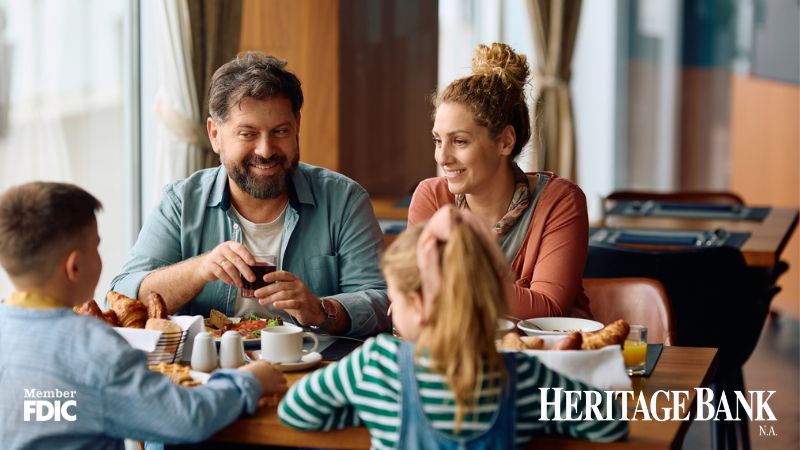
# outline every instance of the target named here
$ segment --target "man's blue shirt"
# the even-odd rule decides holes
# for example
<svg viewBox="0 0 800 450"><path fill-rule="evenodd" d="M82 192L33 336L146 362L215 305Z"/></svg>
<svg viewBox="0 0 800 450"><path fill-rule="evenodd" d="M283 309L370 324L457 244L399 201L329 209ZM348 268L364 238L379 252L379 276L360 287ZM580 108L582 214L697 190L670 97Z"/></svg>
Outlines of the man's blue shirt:
<svg viewBox="0 0 800 450"><path fill-rule="evenodd" d="M292 179L281 244L282 269L297 275L317 297L333 297L341 303L351 318L350 336L372 336L391 327L387 314L388 302L385 283L379 269L379 256L384 247L383 238L366 191L351 179L330 170L300 163ZM223 242L231 240L242 243L242 231L231 209L227 174L223 166L199 171L187 178L167 185L160 203L147 218L120 274L113 279L111 289L136 299L141 281L152 271L210 251ZM201 314L208 317L211 307L233 316L238 288L217 280L206 284L199 294L180 310L179 314Z"/></svg>

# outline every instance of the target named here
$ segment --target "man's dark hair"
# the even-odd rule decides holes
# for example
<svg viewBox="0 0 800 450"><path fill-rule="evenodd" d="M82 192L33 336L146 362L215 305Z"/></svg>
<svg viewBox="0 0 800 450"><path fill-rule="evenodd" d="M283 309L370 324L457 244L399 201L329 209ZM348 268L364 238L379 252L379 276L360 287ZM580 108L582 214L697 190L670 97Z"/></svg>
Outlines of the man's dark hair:
<svg viewBox="0 0 800 450"><path fill-rule="evenodd" d="M33 182L9 188L0 198L0 262L10 276L49 275L61 254L70 244L74 244L76 238L86 232L86 228L96 220L95 212L103 208L99 200L76 185L64 183L44 182Z"/></svg>
<svg viewBox="0 0 800 450"><path fill-rule="evenodd" d="M287 98L291 103L294 114L298 115L304 101L300 81L294 74L284 69L288 62L272 56L268 56L260 52L251 52L240 53L236 58L217 69L211 80L209 88L209 113L212 119L218 122L224 122L228 117L230 108L237 105L246 97L251 97L258 100L280 97Z"/></svg>

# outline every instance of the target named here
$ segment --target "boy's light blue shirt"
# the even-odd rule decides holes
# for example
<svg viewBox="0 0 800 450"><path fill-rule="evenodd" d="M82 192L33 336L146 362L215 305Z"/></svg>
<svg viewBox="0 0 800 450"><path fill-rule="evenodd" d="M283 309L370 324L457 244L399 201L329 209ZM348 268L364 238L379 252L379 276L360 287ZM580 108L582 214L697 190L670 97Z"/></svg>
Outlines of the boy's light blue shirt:
<svg viewBox="0 0 800 450"><path fill-rule="evenodd" d="M300 163L292 180L281 245L282 268L299 277L316 296L336 298L349 314L351 321L350 336L368 336L390 329L385 283L379 269L379 256L384 247L383 238L366 191L354 181L333 171ZM241 229L230 207L228 176L223 166L199 171L187 178L167 185L160 203L147 218L120 274L113 279L111 289L136 299L141 281L153 270L180 262L211 250L223 242L231 240L241 243L243 239ZM200 314L208 317L211 307L230 315L234 314L237 288L217 280L207 284L197 296L180 310L180 314Z"/></svg>
<svg viewBox="0 0 800 450"><path fill-rule="evenodd" d="M214 373L206 385L195 388L186 388L175 385L166 377L148 369L146 354L132 348L109 326L97 319L78 315L68 308L46 309L31 309L0 304L0 432L2 449L44 449L123 448L123 438L171 443L195 442L206 439L245 412L254 413L262 391L259 383L250 373L237 370L221 370ZM65 407L67 414L74 415L74 422L66 418L37 421L36 404L27 402L45 401L52 407L72 400L76 403Z"/></svg>

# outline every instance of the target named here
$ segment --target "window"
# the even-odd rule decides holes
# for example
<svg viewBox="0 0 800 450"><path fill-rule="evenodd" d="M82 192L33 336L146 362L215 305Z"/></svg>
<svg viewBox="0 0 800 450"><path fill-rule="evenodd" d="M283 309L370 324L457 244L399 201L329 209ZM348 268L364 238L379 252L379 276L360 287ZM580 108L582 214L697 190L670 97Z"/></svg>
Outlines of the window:
<svg viewBox="0 0 800 450"><path fill-rule="evenodd" d="M111 279L121 268L138 228L138 201L134 195L138 190L138 174L134 173L134 120L136 102L132 101L136 70L132 32L135 21L135 4L129 0L34 0L28 1L0 0L0 192L15 184L36 180L72 182L84 188L100 199L104 207L98 218L104 268L96 294L98 299L105 295ZM5 298L13 289L4 272L0 274L0 298Z"/></svg>

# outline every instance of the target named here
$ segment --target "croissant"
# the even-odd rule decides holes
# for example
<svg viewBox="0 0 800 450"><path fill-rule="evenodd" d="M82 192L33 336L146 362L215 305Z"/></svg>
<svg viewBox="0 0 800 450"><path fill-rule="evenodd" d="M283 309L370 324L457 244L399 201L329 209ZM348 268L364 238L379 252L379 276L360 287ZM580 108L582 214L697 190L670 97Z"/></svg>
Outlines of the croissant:
<svg viewBox="0 0 800 450"><path fill-rule="evenodd" d="M113 310L117 315L119 322L122 327L139 328L144 328L148 317L147 306L138 300L134 300L114 291L111 291L107 294L107 298L111 304Z"/></svg>
<svg viewBox="0 0 800 450"><path fill-rule="evenodd" d="M119 327L120 323L118 318L116 314L113 310L110 310L103 312L103 320L111 326L114 327Z"/></svg>
<svg viewBox="0 0 800 450"><path fill-rule="evenodd" d="M148 294L147 305L148 318L155 319L167 319L167 308L165 303L161 295L152 291Z"/></svg>
<svg viewBox="0 0 800 450"><path fill-rule="evenodd" d="M581 350L582 348L583 339L580 332L572 332L554 344L551 350Z"/></svg>
<svg viewBox="0 0 800 450"><path fill-rule="evenodd" d="M103 312L99 307L94 299L90 299L90 300L80 305L73 307L73 311L81 315L95 317L103 320Z"/></svg>
<svg viewBox="0 0 800 450"><path fill-rule="evenodd" d="M520 338L528 350L540 350L544 348L544 341L542 338L534 336L524 336Z"/></svg>
<svg viewBox="0 0 800 450"><path fill-rule="evenodd" d="M628 334L630 327L625 321L620 319L608 325L601 330L589 333L581 333L583 341L581 348L585 350L590 350L602 348L611 345L618 345L622 346Z"/></svg>
<svg viewBox="0 0 800 450"><path fill-rule="evenodd" d="M521 337L513 332L508 332L498 343L498 348L501 350L516 350L514 351L529 350L542 349L544 345L543 339L536 337Z"/></svg>

